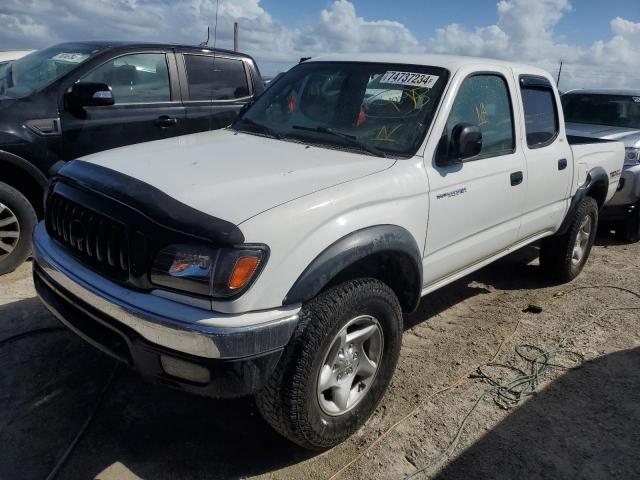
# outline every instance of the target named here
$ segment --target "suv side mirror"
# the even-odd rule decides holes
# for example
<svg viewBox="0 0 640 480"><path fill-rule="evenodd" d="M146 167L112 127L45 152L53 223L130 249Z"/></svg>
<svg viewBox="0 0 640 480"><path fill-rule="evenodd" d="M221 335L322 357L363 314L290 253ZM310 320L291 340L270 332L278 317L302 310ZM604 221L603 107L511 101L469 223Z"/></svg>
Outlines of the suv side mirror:
<svg viewBox="0 0 640 480"><path fill-rule="evenodd" d="M441 140L445 141L439 146L436 164L441 167L458 164L462 163L464 159L473 157L479 154L482 148L482 133L478 126L465 123L459 123L452 129L451 136L448 142L446 136Z"/></svg>
<svg viewBox="0 0 640 480"><path fill-rule="evenodd" d="M66 101L68 106L72 109L78 110L84 107L103 106L109 106L115 103L112 91L110 86L104 83L84 82L78 82L73 85L66 95Z"/></svg>

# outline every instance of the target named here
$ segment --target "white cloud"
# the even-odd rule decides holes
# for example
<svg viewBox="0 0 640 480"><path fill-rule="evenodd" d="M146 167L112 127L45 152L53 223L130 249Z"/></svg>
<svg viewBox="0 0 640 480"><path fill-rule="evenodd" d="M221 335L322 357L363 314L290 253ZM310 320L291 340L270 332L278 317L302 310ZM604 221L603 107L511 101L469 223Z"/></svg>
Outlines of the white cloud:
<svg viewBox="0 0 640 480"><path fill-rule="evenodd" d="M632 87L640 83L640 75L635 73L636 67L640 62L640 24L618 17L611 21L612 38L598 41L588 49L560 42L554 34L554 29L562 17L572 10L569 0L502 0L497 3L498 20L495 25L477 27L472 30L453 24L437 29L434 37L427 42L427 51L489 57L535 64L556 73L561 59L564 63L561 85L564 89L578 87Z"/></svg>

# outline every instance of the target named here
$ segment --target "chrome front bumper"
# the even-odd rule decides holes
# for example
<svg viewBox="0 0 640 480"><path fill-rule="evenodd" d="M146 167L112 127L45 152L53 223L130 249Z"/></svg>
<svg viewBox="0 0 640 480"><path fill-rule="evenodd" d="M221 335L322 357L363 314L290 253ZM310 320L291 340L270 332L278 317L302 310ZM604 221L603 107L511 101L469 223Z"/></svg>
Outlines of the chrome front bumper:
<svg viewBox="0 0 640 480"><path fill-rule="evenodd" d="M238 359L258 355L280 349L287 344L297 324L299 306L252 312L236 315L224 314L194 307L148 293L133 291L111 281L87 268L47 235L44 224L40 223L34 231L33 242L35 269L40 269L66 297L73 297L112 320L134 331L148 342L178 352L209 359ZM234 319L246 325L237 327L216 326L215 322L231 324ZM53 314L60 317L60 313L47 302L41 294L41 299Z"/></svg>

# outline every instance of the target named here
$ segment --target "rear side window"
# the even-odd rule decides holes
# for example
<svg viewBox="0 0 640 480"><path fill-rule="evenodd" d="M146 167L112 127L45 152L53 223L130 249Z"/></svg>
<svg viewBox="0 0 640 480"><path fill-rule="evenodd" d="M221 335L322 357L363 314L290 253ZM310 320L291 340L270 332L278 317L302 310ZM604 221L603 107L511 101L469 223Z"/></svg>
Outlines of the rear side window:
<svg viewBox="0 0 640 480"><path fill-rule="evenodd" d="M482 134L482 148L479 156L495 156L512 152L515 146L512 109L507 84L501 76L493 74L482 74L469 77L462 83L453 105L446 127L447 135L451 134L455 126L461 123L478 126Z"/></svg>
<svg viewBox="0 0 640 480"><path fill-rule="evenodd" d="M166 57L165 53L142 53L125 55L115 58L96 68L79 81L104 83L112 87L115 104L134 103L167 102L171 100L169 76Z"/></svg>
<svg viewBox="0 0 640 480"><path fill-rule="evenodd" d="M249 92L244 63L240 60L209 56L184 54L187 73L190 100L231 100L248 96Z"/></svg>
<svg viewBox="0 0 640 480"><path fill-rule="evenodd" d="M526 79L521 79L521 88L524 111L527 143L529 148L539 148L551 144L556 137L559 131L558 112L554 93L551 86L547 81L527 82Z"/></svg>

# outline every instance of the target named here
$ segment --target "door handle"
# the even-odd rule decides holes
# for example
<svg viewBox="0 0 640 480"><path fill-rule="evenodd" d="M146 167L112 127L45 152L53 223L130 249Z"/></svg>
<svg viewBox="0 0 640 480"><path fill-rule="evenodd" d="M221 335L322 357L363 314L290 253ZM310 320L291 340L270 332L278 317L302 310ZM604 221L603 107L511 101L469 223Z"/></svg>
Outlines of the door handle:
<svg viewBox="0 0 640 480"><path fill-rule="evenodd" d="M157 118L155 124L156 122L156 125L162 128L166 128L177 124L177 118L168 116L166 115L162 115Z"/></svg>
<svg viewBox="0 0 640 480"><path fill-rule="evenodd" d="M567 166L567 159L563 158L563 159L558 160L558 170L564 170Z"/></svg>
<svg viewBox="0 0 640 480"><path fill-rule="evenodd" d="M511 183L512 186L516 186L522 183L523 179L523 173L522 171L519 171L511 173L510 177Z"/></svg>

